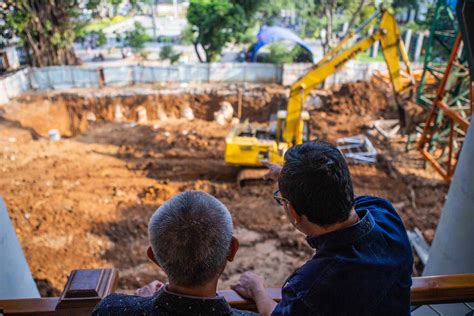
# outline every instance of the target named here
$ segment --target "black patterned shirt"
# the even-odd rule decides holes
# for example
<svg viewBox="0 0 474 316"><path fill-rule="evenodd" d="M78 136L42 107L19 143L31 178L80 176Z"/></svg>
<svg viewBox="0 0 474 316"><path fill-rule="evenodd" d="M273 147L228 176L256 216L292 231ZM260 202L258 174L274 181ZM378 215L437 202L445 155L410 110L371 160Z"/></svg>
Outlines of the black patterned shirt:
<svg viewBox="0 0 474 316"><path fill-rule="evenodd" d="M148 297L120 294L111 294L104 298L95 308L92 315L94 316L111 315L154 315L165 316L178 315L182 316L199 315L249 315L258 315L248 311L243 311L231 308L223 297L217 296L214 298L204 298L177 294L167 291L165 286L153 296Z"/></svg>

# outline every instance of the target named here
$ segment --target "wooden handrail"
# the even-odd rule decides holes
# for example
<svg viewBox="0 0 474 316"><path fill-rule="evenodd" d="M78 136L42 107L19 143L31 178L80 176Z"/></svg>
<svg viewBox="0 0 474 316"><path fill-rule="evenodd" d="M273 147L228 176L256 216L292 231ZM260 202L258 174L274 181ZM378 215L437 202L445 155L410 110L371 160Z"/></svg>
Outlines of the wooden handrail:
<svg viewBox="0 0 474 316"><path fill-rule="evenodd" d="M55 310L59 300L58 296L52 298L41 298L27 299L5 300L0 300L0 310L4 310L3 311L5 315L22 315L20 316L32 315L47 316L56 315Z"/></svg>
<svg viewBox="0 0 474 316"><path fill-rule="evenodd" d="M458 275L446 275L422 277L414 277L411 292L412 305L419 305L463 302L474 301L474 274L460 274ZM85 304L86 308L84 311L78 310L77 302L80 303L81 299L76 299L76 304L58 309L59 304L67 295L68 286L60 298L20 299L18 300L0 300L0 307L6 315L16 315L20 316L31 315L47 316L63 314L68 315L73 310L79 315L88 315L94 306L91 303L95 304L95 300L90 300L90 302ZM239 309L250 310L257 310L254 301L245 300L232 290L219 291L219 295L224 296L231 306ZM106 289L97 296L102 297L111 292L115 287L115 283L117 279L116 271L112 270L113 273L102 280L108 280ZM281 300L281 288L268 288L267 293L277 302ZM78 273L71 273L70 279ZM77 292L77 288L72 290ZM69 279L68 284L72 282Z"/></svg>
<svg viewBox="0 0 474 316"><path fill-rule="evenodd" d="M419 277L414 277L411 292L411 301L413 305L439 304L444 303L452 303L474 301L474 274L459 274L457 275L446 275ZM218 291L220 295L224 296L232 307L249 310L256 310L255 302L244 299L231 290ZM271 298L278 302L281 300L281 288L268 288L267 292Z"/></svg>
<svg viewBox="0 0 474 316"><path fill-rule="evenodd" d="M0 300L0 310L6 315L22 316L31 315L47 316L54 315L90 315L94 307L106 296L115 291L118 283L118 271L115 269L86 269L84 270L73 270L70 275L61 296L53 298L19 299L13 300Z"/></svg>
<svg viewBox="0 0 474 316"><path fill-rule="evenodd" d="M413 284L411 290L411 298L414 305L436 304L445 303L451 303L473 301L474 299L474 274L458 274L456 275L443 275L433 276L417 277L413 278Z"/></svg>

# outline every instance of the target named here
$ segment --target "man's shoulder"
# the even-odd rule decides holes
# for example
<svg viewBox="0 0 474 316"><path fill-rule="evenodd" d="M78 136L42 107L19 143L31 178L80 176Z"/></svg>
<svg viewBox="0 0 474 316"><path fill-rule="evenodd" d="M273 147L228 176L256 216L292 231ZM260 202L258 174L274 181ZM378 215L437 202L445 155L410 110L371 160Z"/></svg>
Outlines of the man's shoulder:
<svg viewBox="0 0 474 316"><path fill-rule="evenodd" d="M144 297L131 295L119 294L114 293L109 295L102 300L95 308L92 315L110 315L119 312L123 314L131 314L139 312L145 312L152 308L153 303L153 297Z"/></svg>
<svg viewBox="0 0 474 316"><path fill-rule="evenodd" d="M366 210L370 211L371 215L379 226L386 228L387 225L392 228L396 227L397 230L405 235L405 228L403 224L402 220L392 204L389 200L383 198L372 196L358 196L355 200L354 207L356 211L361 211Z"/></svg>
<svg viewBox="0 0 474 316"><path fill-rule="evenodd" d="M374 210L378 209L379 210L383 210L391 212L395 212L395 210L391 202L388 200L384 198L373 196L357 196L355 199L354 208L357 210L365 209Z"/></svg>

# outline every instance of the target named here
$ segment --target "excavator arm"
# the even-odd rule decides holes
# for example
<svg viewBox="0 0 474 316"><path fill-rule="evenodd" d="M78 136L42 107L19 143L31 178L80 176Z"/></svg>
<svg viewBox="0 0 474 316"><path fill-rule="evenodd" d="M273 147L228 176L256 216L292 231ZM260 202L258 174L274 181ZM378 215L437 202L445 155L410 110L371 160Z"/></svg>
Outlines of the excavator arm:
<svg viewBox="0 0 474 316"><path fill-rule="evenodd" d="M384 9L379 11L357 28L356 32L352 32L336 47L327 54L303 76L296 82L291 87L286 119L282 137L284 141L290 144L299 144L303 142L303 129L304 123L301 119L302 110L304 102L311 90L318 86L329 76L334 73L348 61L352 59L360 53L371 47L375 42L380 41L383 52L384 58L388 68L397 104L399 103L399 95L408 87L414 85L414 82L406 51L400 36L400 32L394 16ZM371 35L361 39L349 48L343 50L343 46L348 43L350 39L366 25L379 16L381 15L379 26ZM406 71L410 77L410 81L409 85L404 87L401 75L400 64L400 55L406 67Z"/></svg>

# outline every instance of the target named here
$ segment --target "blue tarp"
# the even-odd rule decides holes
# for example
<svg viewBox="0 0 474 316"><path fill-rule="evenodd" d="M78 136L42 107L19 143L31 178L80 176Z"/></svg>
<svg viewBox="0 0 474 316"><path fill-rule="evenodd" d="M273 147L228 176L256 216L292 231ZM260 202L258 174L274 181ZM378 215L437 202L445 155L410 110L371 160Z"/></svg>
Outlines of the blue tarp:
<svg viewBox="0 0 474 316"><path fill-rule="evenodd" d="M257 42L254 46L251 52L250 57L250 61L254 62L256 58L258 51L264 46L276 41L288 40L296 43L311 53L313 59L313 54L309 46L297 35L290 30L282 27L274 26L262 26L259 31L257 35Z"/></svg>

